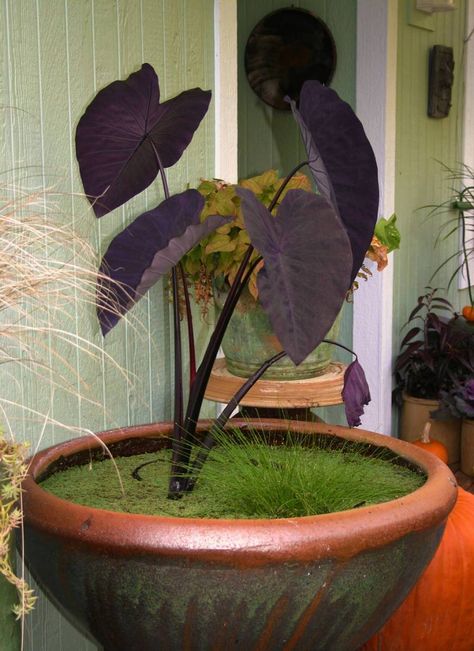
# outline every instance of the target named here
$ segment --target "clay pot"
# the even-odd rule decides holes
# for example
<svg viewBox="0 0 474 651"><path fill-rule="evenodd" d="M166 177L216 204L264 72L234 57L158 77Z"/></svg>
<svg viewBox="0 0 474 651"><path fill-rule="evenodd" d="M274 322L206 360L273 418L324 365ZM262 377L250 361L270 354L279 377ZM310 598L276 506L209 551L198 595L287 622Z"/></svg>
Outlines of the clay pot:
<svg viewBox="0 0 474 651"><path fill-rule="evenodd" d="M416 398L404 393L400 427L400 439L411 442L420 438L424 425L430 418L430 412L435 411L439 406L439 402L435 400ZM440 420L436 419L431 421L430 438L439 441L445 445L448 451L448 464L458 463L460 459L461 419L451 418L453 419Z"/></svg>
<svg viewBox="0 0 474 651"><path fill-rule="evenodd" d="M90 436L54 446L34 456L24 488L24 532L27 563L41 587L70 620L109 651L156 651L226 649L277 651L283 649L322 651L353 651L373 635L405 597L436 550L448 515L455 502L457 489L449 468L434 456L398 440L366 432L311 423L289 423L272 420L259 422L258 427L267 431L319 433L348 440L358 440L388 448L425 472L428 480L420 489L399 500L328 515L276 520L206 520L145 516L107 511L70 503L44 491L38 481L47 473L70 464L88 463L91 457L105 454ZM115 455L157 449L172 429L167 423L108 431L100 436ZM209 425L203 422L201 432Z"/></svg>
<svg viewBox="0 0 474 651"><path fill-rule="evenodd" d="M463 419L461 431L461 469L463 473L471 477L474 477L474 419Z"/></svg>

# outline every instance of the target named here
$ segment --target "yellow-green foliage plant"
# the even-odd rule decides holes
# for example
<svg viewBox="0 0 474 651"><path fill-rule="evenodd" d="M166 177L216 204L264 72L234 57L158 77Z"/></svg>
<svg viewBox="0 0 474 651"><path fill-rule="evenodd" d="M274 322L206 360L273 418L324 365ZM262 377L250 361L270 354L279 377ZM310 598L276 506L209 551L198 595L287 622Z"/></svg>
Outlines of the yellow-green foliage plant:
<svg viewBox="0 0 474 651"><path fill-rule="evenodd" d="M216 179L201 181L197 189L205 199L205 206L200 216L201 221L205 221L210 215L216 214L233 218L230 222L217 229L201 240L183 259L184 269L194 284L196 298L205 312L212 295L212 285L215 280L221 287L225 285L230 286L233 282L250 243L250 239L245 227L241 206L241 201L236 191L236 186ZM271 169L259 175L241 181L238 185L253 192L258 199L267 207L286 179L280 178L276 170ZM298 173L288 181L271 213L274 214L289 190L296 189L311 191L311 183L306 175ZM258 295L256 277L262 265L257 265L249 277L248 286L251 295L256 299ZM254 251L251 262L257 259L259 254Z"/></svg>
<svg viewBox="0 0 474 651"><path fill-rule="evenodd" d="M197 189L205 199L205 205L200 215L201 221L205 221L209 216L216 214L233 218L230 222L218 228L200 241L183 259L183 267L194 286L195 297L205 315L213 296L213 284L221 290L229 287L233 282L250 243L250 239L244 223L240 200L235 186L218 179L203 179ZM366 258L376 262L378 271L382 271L388 263L387 254L400 247L400 234L396 226L396 216L392 215L389 219L380 218L376 225L371 244L367 251ZM277 170L271 169L259 175L239 181L239 186L252 191L259 201L267 207L285 182L285 178L280 177ZM311 182L305 174L297 173L288 181L272 211L273 215L289 191L297 189L311 191ZM258 292L256 279L263 263L256 265L249 277L248 289L253 298L257 300ZM372 274L364 264L357 277L366 280ZM255 250L250 261L256 261L259 255ZM359 283L357 279L353 284L353 289L357 289Z"/></svg>

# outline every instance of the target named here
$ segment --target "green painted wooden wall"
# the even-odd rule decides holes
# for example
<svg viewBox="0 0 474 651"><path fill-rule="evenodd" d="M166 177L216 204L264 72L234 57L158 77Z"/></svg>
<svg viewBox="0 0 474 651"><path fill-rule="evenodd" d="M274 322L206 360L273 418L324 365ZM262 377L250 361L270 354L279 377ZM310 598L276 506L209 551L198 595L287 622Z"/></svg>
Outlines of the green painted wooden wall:
<svg viewBox="0 0 474 651"><path fill-rule="evenodd" d="M461 144L462 131L463 65L463 42L465 35L465 0L459 0L456 11L432 15L433 32L409 25L407 19L407 1L399 1L397 92L396 176L395 206L402 237L401 249L395 256L394 311L394 355L398 352L402 326L426 285L445 288L455 267L455 260L432 279L433 274L440 263L456 251L458 246L457 235L437 243L440 226L450 215L427 217L429 210L420 208L432 204L436 205L448 201L452 195L451 188L453 184L443 170L442 164L452 168L458 166L462 159ZM453 47L455 63L452 105L449 116L441 120L427 117L428 75L428 61L429 49L436 44ZM467 301L466 291L458 291L456 281L448 292L450 298L457 309Z"/></svg>
<svg viewBox="0 0 474 651"><path fill-rule="evenodd" d="M336 44L337 54L337 66L331 85L347 101L353 105L355 100L355 82L356 0L298 0L290 4L284 0L261 0L257 3L250 0L238 0L239 92L239 176L243 177L258 173L271 167L278 168L283 175L306 157L300 136L290 112L275 110L263 103L252 90L245 77L244 60L245 45L252 29L260 19L270 12L290 5L309 10L324 21L332 32Z"/></svg>
<svg viewBox="0 0 474 651"><path fill-rule="evenodd" d="M125 78L146 60L158 71L162 97L167 98L184 89L197 86L213 88L213 0L1 0L0 7L0 184L15 184L19 191L26 187L55 187L60 211L102 253L113 235L143 210L156 204L163 192L154 186L128 205L97 221L83 198L73 149L74 131L79 118L97 90L118 78ZM46 338L46 360L52 367L50 381L66 370L64 364L55 362L56 352L64 356L70 365L70 381L77 384L78 395L53 388L51 382L38 382L28 370L2 365L0 378L2 398L14 400L66 424L93 430L171 417L171 350L168 297L162 286L154 288L134 311L128 324L118 325L103 344L92 306L74 305L67 324L73 332L99 348L95 358L59 344L57 337ZM76 632L42 596L32 617L27 620L27 648L36 651L84 651L96 648ZM182 160L169 174L171 190L179 191L214 172L214 122L212 108ZM16 436L37 443L41 420L16 409L8 409L7 417ZM46 426L41 446L71 435L60 427ZM204 324L198 337L202 343L209 328ZM124 369L126 376L116 371L115 362Z"/></svg>
<svg viewBox="0 0 474 651"><path fill-rule="evenodd" d="M263 103L252 90L246 79L244 64L244 51L247 40L252 29L265 15L280 8L290 6L286 0L238 0L238 74L239 148L238 171L241 179L258 173L270 168L277 168L283 176L306 157L299 132L290 112L277 110ZM356 20L357 4L356 0L296 0L290 5L309 10L324 21L332 32L335 41L337 53L337 66L331 85L343 98L354 107L355 101L356 77L355 73L356 61ZM339 340L347 346L351 346L352 336L352 306L346 302ZM324 410L318 410L318 414L332 422L340 422L345 425L344 412L339 408L331 408ZM348 361L346 354L338 350L334 357L343 361Z"/></svg>

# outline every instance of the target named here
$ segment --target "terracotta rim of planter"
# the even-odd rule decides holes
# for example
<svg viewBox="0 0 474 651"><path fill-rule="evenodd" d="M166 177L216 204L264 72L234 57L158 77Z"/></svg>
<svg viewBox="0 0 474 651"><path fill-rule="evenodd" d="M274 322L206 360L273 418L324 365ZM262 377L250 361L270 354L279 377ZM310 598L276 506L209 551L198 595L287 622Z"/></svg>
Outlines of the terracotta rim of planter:
<svg viewBox="0 0 474 651"><path fill-rule="evenodd" d="M433 455L400 440L366 431L313 423L272 420L257 421L259 429L328 434L386 447L422 469L428 477L424 485L405 497L378 505L329 514L288 519L222 520L178 518L122 513L82 506L59 498L42 489L34 480L54 461L82 450L99 447L94 437L83 437L53 446L35 455L30 462L29 474L23 485L25 492L23 502L25 524L41 531L52 531L64 538L102 547L127 556L142 551L174 557L189 556L224 563L238 564L240 560L248 566L250 545L253 565L262 565L293 557L299 561L312 560L331 556L343 559L368 549L380 547L398 539L404 535L440 525L446 518L454 505L457 494L457 484L449 468ZM167 434L170 428L169 422L106 431L99 435L104 443L109 444L121 439ZM250 421L233 421L232 426L248 426ZM210 421L203 421L198 428L204 430Z"/></svg>

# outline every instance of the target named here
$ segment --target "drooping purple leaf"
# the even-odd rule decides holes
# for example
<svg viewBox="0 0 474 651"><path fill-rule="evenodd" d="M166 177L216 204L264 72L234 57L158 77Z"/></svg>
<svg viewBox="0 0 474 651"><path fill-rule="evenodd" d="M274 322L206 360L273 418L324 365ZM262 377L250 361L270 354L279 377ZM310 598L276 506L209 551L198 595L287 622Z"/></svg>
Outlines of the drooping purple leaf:
<svg viewBox="0 0 474 651"><path fill-rule="evenodd" d="M300 128L309 158L314 160L310 166L320 193L333 202L349 236L353 255L352 280L356 277L370 244L377 218L379 197L377 167L374 154L361 123L349 105L338 97L335 91L322 85L317 80L310 80L305 82L301 91L298 110L293 106L294 115Z"/></svg>
<svg viewBox="0 0 474 651"><path fill-rule="evenodd" d="M76 133L76 152L85 193L92 204L96 217L101 217L127 201L150 185L159 172L154 147L164 167L169 167L176 163L190 142L195 131L208 109L211 93L197 88L185 91L173 99L160 103L160 92L156 73L150 64L143 64L140 70L132 74L124 81L115 81L99 92L88 107L79 122Z"/></svg>
<svg viewBox="0 0 474 651"><path fill-rule="evenodd" d="M361 424L360 416L364 413L364 406L368 404L371 399L370 392L362 366L361 366L357 359L347 367L344 376L344 384L342 392L342 397L344 402L346 418L350 427L355 427Z"/></svg>
<svg viewBox="0 0 474 651"><path fill-rule="evenodd" d="M290 190L283 200L275 217L259 202L251 191L237 187L246 227L253 245L264 258L264 265L257 278L259 298L285 351L295 364L300 364L321 341L335 320L350 285L350 272L352 265L350 244L346 233L337 216L333 207L324 197L301 190Z"/></svg>
<svg viewBox="0 0 474 651"><path fill-rule="evenodd" d="M201 239L217 228L229 222L231 218L213 215L201 223L199 217L204 204L204 197L196 190L188 190L166 200L152 210L141 215L129 226L112 240L102 260L99 279L97 311L103 334L107 333L131 307Z"/></svg>

